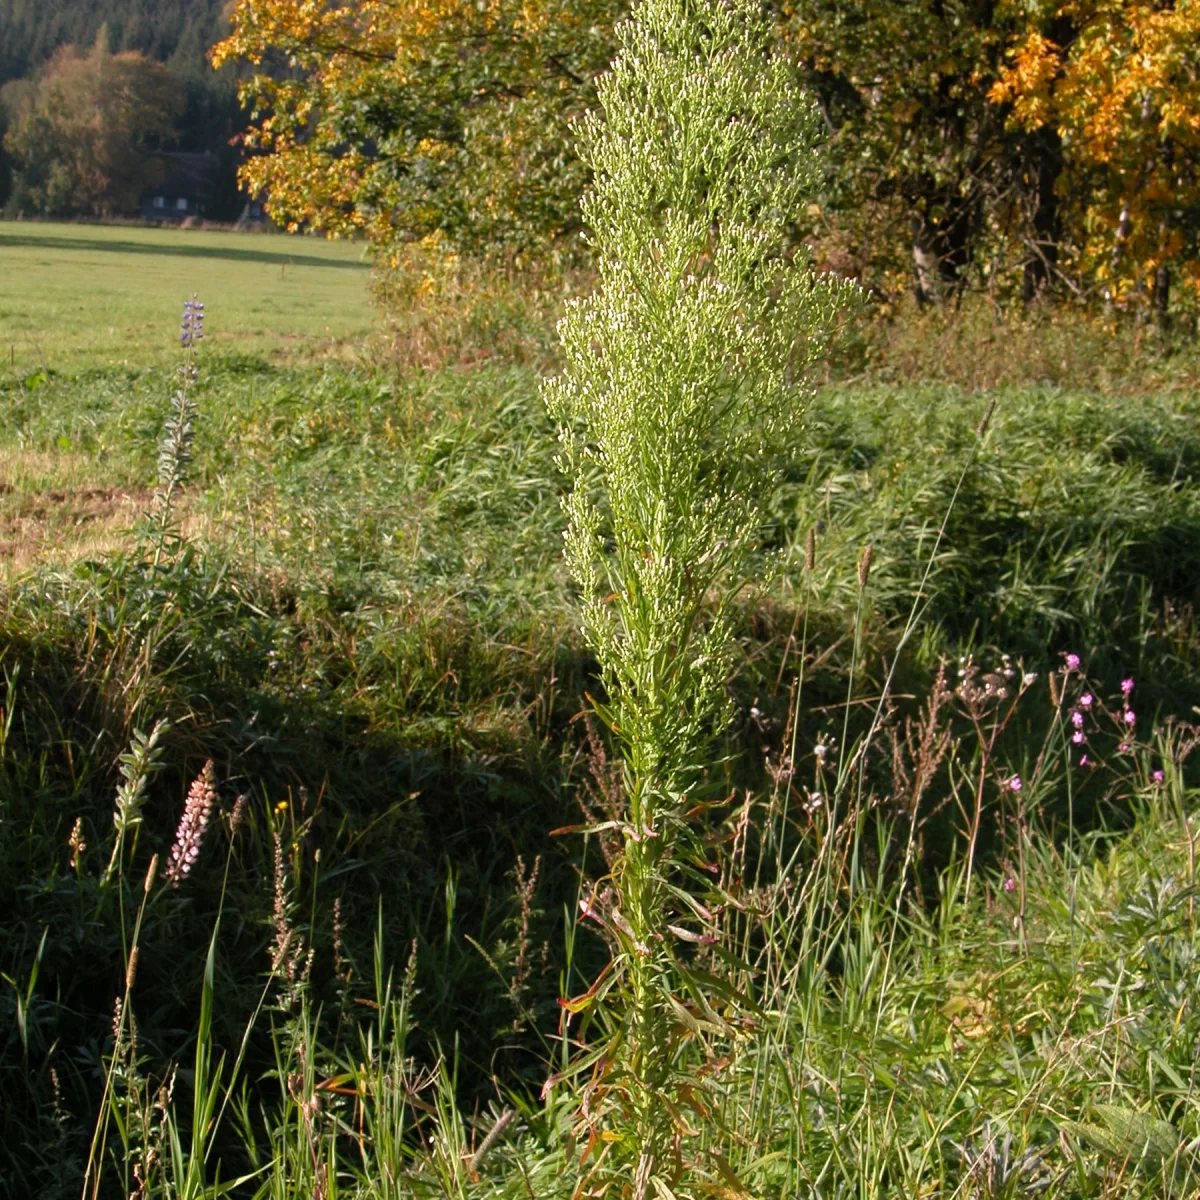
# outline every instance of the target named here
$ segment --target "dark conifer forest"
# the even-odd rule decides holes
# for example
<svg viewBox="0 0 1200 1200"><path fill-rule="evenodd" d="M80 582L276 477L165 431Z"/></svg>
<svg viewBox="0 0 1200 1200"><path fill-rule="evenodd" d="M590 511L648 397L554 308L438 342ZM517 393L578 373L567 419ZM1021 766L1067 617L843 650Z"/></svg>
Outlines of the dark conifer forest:
<svg viewBox="0 0 1200 1200"><path fill-rule="evenodd" d="M83 54L94 48L101 35L112 55L134 52L166 67L178 96L169 136L155 142L158 150L213 154L220 162L210 217L232 220L239 206L235 177L237 155L230 143L242 126L233 70L213 71L207 60L207 50L227 31L224 0L0 0L0 145L54 59L70 47ZM0 147L0 205L10 198L17 205L22 165Z"/></svg>
<svg viewBox="0 0 1200 1200"><path fill-rule="evenodd" d="M176 74L209 82L205 52L224 31L223 0L0 0L0 84L28 76L46 63L58 48L66 43L84 47L92 45L101 27L106 26L112 51L135 50L164 63Z"/></svg>

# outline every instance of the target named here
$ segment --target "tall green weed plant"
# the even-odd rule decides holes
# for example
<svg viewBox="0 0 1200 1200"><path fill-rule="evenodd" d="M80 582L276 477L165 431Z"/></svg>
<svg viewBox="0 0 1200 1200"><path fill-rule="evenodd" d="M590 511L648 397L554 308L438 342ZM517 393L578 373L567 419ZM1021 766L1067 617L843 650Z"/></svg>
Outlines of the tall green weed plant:
<svg viewBox="0 0 1200 1200"><path fill-rule="evenodd" d="M622 845L609 878L584 905L611 936L612 960L604 978L572 1008L588 1017L596 1007L604 1033L576 1062L575 1071L591 1070L586 1123L601 1177L632 1179L632 1195L671 1195L688 1173L680 1140L697 1075L683 1065L693 1042L730 1036L735 1029L717 1010L736 999L687 965L688 949L711 941L710 868L694 815L710 739L727 715L727 684L733 663L730 608L749 582L776 465L796 447L809 388L804 379L850 291L817 274L789 245L789 218L818 186L817 119L786 61L772 54L768 27L751 4L646 0L620 30L620 53L598 88L602 110L581 123L580 146L595 183L582 204L600 277L593 296L570 307L560 326L566 369L544 387L547 403L561 430L561 467L574 485L567 499L566 558L583 596L584 631L599 661L606 697L593 705L621 748L625 804L616 819Z"/></svg>

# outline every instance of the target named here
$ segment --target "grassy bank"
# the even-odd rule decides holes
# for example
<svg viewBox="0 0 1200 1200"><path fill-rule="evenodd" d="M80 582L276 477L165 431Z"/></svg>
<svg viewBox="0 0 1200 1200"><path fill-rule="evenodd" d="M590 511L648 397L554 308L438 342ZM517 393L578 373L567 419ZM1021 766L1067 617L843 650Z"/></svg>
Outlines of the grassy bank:
<svg viewBox="0 0 1200 1200"><path fill-rule="evenodd" d="M280 936L273 878L283 870L289 918L314 956L303 988L255 1025L242 1069L255 1094L269 1097L273 1036L336 1079L381 979L413 957L404 1070L449 1056L467 1124L430 1131L480 1141L488 1103L527 1106L492 1168L562 1178L565 1107L538 1108L560 993L583 987L602 950L563 917L577 902L581 846L546 833L576 820L583 784L605 778L575 716L594 682L563 573L552 433L525 367L391 376L210 355L202 363L196 460L182 507L188 549L155 573L127 530L149 504L172 371L95 372L6 387L0 441L13 471L1 502L12 557L5 601L4 905L10 1027L6 1173L47 1196L78 1185L96 1112L132 918L149 854L167 855L188 784L212 757L225 807L247 794L251 822L225 846L218 833L184 886L156 897L143 926L137 988L139 1079L160 1080L168 1062L193 1055L207 942L223 897L212 1036L231 1062ZM1093 851L1064 832L1142 824L1118 856L1129 904L1186 849L1150 800L1151 720L1196 704L1196 402L1184 392L1139 400L1026 386L973 396L946 385L828 387L814 408L810 449L777 484L774 549L783 559L773 584L744 603L728 781L766 797L787 754L801 758L780 843L816 856L817 750L860 737L891 666L893 704L864 784L891 818L858 825L860 838L893 829L891 845L838 842L824 983L804 982L816 1026L788 1018L737 1062L793 1109L729 1118L762 1124L755 1152L769 1155L753 1194L785 1194L807 1177L874 1157L872 1195L893 1178L967 1180L963 1146L981 1147L983 1115L1043 1150L1065 1119L1100 1123L1088 1100L1146 1107L1142 1066L1079 1016L1099 985L1061 965L1095 939L1133 936L1107 916ZM943 704L941 722L957 747L913 805L917 904L895 892L907 843L893 743L933 692L938 663L971 656L985 674L1019 662L1042 680L1074 652L1102 690L1134 675L1146 757L1119 755L1115 733L1091 731L1094 753L1114 770L1044 769L1022 825L997 780L1032 774L1056 709L1041 682L983 753L965 697ZM118 753L159 718L171 719L127 878L106 885ZM1025 847L1025 932L1014 942L1007 879ZM876 554L856 651L853 636L857 560L868 543ZM1025 1061L1079 1036L1087 1049L1043 1079ZM836 1081L840 1118L813 1084L773 1073L788 1061ZM982 883L966 903L963 852L974 821ZM254 1157L228 1122L217 1140L231 1172ZM771 985L798 988L792 941L783 938ZM396 1151L416 1180L435 1165L406 1141ZM800 719L788 724L789 696L803 665ZM817 529L815 570L803 570L808 529ZM816 919L772 908L783 930ZM974 429L994 400L989 433L977 450ZM1062 921L1064 886L1076 893L1074 923ZM985 778L978 818L965 779ZM1045 998L1044 1024L1023 1011L1030 997ZM68 843L77 818L87 850L75 856ZM762 928L740 933L760 948L774 943ZM411 1120L433 1100L414 1086ZM1087 925L1077 896L1097 887ZM1032 993L1005 990L1046 971ZM900 645L915 602L918 635Z"/></svg>
<svg viewBox="0 0 1200 1200"><path fill-rule="evenodd" d="M599 687L564 570L554 433L537 392L549 334L525 336L534 304L450 330L439 313L392 326L405 364L511 334L511 348L434 369L367 367L359 354L318 356L330 321L350 337L366 282L344 247L205 234L0 226L0 255L55 254L5 237L76 238L38 289L23 275L22 315L55 291L72 296L92 258L123 298L96 287L77 318L45 310L51 369L18 357L0 383L0 1090L0 1191L76 1196L92 1159L103 1196L573 1196L592 1156L572 1133L581 1098L565 1081L542 1093L569 1040L591 1039L588 996L607 955L591 917L604 916L605 837L550 833L605 814L621 796L608 745L579 716ZM734 720L705 780L706 837L722 899L693 958L740 991L713 1011L686 1005L676 1054L698 1082L687 1137L713 1196L1116 1196L1196 1195L1195 805L1188 720L1200 698L1195 606L1200 585L1199 415L1186 354L1156 353L1152 372L1127 370L1113 341L1094 380L1060 327L1041 333L1022 326L1024 375L996 349L1004 334L981 324L922 382L919 323L893 331L890 362L842 363L812 405L806 446L773 482L763 585L738 599ZM179 541L155 542L147 522L176 375L176 302L195 289L208 303L190 478L177 503ZM212 761L212 810L196 862L169 872L181 819ZM105 310L162 348L113 366ZM203 259L112 248L128 237L218 248ZM269 256L297 244L333 260L289 265ZM158 271L143 298L131 264ZM301 305L277 324L261 303Z"/></svg>
<svg viewBox="0 0 1200 1200"><path fill-rule="evenodd" d="M887 655L915 599L943 519L949 517L922 593L921 639L909 654L925 668L970 651L1048 658L1067 648L1096 657L1109 671L1138 666L1190 704L1190 616L1197 572L1196 401L1189 392L1137 398L1027 386L973 395L945 385L827 387L813 408L809 446L776 483L771 553L783 559L775 583L746 610L753 642L778 655L798 604L807 598L818 626L840 627L855 587L854 564L866 544L874 546L873 597L868 626L875 656ZM206 364L197 393L200 411L194 485L185 503L190 527L210 550L339 613L407 602L461 608L476 628L548 651L574 622L559 562L560 516L552 430L539 402L534 371L503 367L392 378L327 366L314 370L278 369L256 359L214 359ZM13 467L3 501L17 561L68 561L87 548L86 531L94 531L97 549L116 543L128 510L81 520L77 507L90 490L147 500L172 374L151 369L10 386L0 427L0 442ZM802 581L803 543L811 527L818 533L816 576ZM974 428L992 406L989 437L977 453ZM71 549L66 528L79 529L79 548ZM528 631L546 623L545 639Z"/></svg>

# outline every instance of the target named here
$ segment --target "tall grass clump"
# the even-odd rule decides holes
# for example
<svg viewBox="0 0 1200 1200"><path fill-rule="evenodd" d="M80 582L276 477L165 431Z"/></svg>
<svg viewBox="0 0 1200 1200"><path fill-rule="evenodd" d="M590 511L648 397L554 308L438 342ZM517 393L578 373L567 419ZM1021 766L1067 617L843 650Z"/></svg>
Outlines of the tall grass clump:
<svg viewBox="0 0 1200 1200"><path fill-rule="evenodd" d="M584 1107L600 1178L633 1180L633 1196L670 1195L687 1173L681 1137L697 1077L686 1059L693 1038L733 1032L714 1006L721 985L687 968L687 948L711 942L710 869L695 818L710 738L727 714L727 685L732 664L731 605L749 580L775 466L796 444L809 388L803 380L848 290L816 274L789 245L787 221L817 185L816 120L787 63L771 54L767 26L750 3L646 0L621 29L619 55L598 89L602 110L582 122L579 141L595 182L583 205L599 275L595 293L569 309L560 326L566 369L544 387L548 404L561 429L561 467L571 480L565 557L583 596L584 631L597 657L606 697L593 705L621 749L624 803L613 817L622 841L609 877L584 904L611 936L612 959L602 980L568 1011L599 1011L603 1036L574 1063L576 1072L592 1071Z"/></svg>

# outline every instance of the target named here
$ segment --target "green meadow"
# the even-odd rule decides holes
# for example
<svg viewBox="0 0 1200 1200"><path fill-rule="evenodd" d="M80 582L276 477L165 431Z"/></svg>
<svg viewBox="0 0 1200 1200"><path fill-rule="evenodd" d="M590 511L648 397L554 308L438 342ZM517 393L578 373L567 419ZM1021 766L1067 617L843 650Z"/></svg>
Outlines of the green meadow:
<svg viewBox="0 0 1200 1200"><path fill-rule="evenodd" d="M333 347L364 337L375 321L367 289L369 270L361 245L284 235L20 221L0 222L0 338L6 375L28 375L43 367L68 373L93 368L133 368L168 360L182 300L194 293L204 296L212 318L214 349L300 359L327 353Z"/></svg>
<svg viewBox="0 0 1200 1200"><path fill-rule="evenodd" d="M603 834L549 836L602 813L621 785L604 740L581 714L599 686L564 565L555 432L539 396L539 355L473 355L419 368L382 356L359 247L278 236L9 223L0 226L0 549L7 577L0 593L0 1176L11 1195L78 1196L85 1174L101 1196L573 1197L583 1177L571 1090L542 1087L563 1056L561 997L585 993L604 966L605 946L574 914L605 867ZM711 838L729 900L713 920L737 955L754 1016L729 1037L699 1019L678 1050L709 1088L686 1120L713 1167L713 1197L1086 1197L1198 1195L1196 800L1193 723L1200 700L1200 404L1187 349L1148 357L1089 333L1105 371L1052 373L1069 329L990 331L988 347L1021 345L1031 367L980 387L967 382L989 353L918 317L895 341L943 347L927 375L847 351L812 403L804 448L775 481L759 586L738 597L730 722L707 776ZM179 380L179 309L193 292L205 303L191 457L168 535L154 533L161 450ZM189 789L211 760L220 811L180 886L163 879ZM521 331L532 347L553 344L541 326Z"/></svg>

